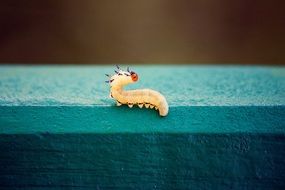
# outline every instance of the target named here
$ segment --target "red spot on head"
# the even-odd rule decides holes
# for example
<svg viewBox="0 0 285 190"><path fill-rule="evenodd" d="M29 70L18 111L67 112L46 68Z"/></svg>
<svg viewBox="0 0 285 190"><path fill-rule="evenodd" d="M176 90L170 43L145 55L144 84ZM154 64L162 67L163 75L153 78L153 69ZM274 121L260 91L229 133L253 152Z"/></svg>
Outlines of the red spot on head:
<svg viewBox="0 0 285 190"><path fill-rule="evenodd" d="M135 72L131 72L131 77L134 82L136 82L138 80L138 76Z"/></svg>

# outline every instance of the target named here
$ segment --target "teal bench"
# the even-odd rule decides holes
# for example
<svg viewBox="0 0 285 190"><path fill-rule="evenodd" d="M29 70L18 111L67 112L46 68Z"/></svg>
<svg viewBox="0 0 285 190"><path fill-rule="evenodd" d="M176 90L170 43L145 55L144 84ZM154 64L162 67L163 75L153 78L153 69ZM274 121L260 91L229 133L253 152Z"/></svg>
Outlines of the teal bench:
<svg viewBox="0 0 285 190"><path fill-rule="evenodd" d="M132 189L281 189L285 187L285 67L247 66L207 66L169 65L131 66L139 75L139 82L127 87L127 89L150 88L157 90L166 96L170 107L169 115L163 118L154 110L135 107L130 109L126 106L116 107L113 100L109 98L109 89L104 74L113 72L114 66L0 66L0 188L9 189Z"/></svg>

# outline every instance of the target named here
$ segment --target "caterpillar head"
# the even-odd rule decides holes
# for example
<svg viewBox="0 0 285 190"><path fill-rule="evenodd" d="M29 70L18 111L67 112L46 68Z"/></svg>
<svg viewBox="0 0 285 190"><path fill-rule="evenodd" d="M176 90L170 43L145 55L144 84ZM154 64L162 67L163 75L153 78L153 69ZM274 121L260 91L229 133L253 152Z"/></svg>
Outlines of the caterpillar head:
<svg viewBox="0 0 285 190"><path fill-rule="evenodd" d="M117 65L117 69L119 70L115 70L115 74L112 76L106 74L106 76L110 77L110 80L106 81L106 82L110 84L111 87L116 86L123 86L132 83L136 82L138 79L138 75L134 72L129 70L129 66L126 71L121 70Z"/></svg>

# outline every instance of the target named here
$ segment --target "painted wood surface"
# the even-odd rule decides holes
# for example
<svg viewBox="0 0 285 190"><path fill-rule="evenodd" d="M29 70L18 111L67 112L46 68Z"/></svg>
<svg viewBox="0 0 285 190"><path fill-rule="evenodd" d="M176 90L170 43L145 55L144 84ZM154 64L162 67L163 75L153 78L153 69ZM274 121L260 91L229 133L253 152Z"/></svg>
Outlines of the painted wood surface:
<svg viewBox="0 0 285 190"><path fill-rule="evenodd" d="M170 66L132 66L139 75L141 81L127 88L152 88L165 94L170 106L170 114L165 118L161 118L155 110L123 107L116 107L108 96L109 88L104 82L104 74L114 71L112 66L87 66L83 67L71 66L0 66L0 188L9 189L131 189L280 189L285 187L285 97L285 67L195 66Z"/></svg>

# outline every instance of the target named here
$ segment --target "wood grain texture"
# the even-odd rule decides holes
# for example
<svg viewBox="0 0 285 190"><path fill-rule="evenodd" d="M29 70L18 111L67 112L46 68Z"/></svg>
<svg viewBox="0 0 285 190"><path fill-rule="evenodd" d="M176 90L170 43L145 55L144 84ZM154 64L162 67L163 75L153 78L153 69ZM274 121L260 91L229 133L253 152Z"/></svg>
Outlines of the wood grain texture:
<svg viewBox="0 0 285 190"><path fill-rule="evenodd" d="M231 134L193 134L189 133L173 134L160 133L156 134L91 134L51 134L16 135L0 135L0 186L4 189L133 189L243 189L284 189L285 167L284 155L285 145L285 134Z"/></svg>
<svg viewBox="0 0 285 190"><path fill-rule="evenodd" d="M161 119L154 110L122 107L116 107L108 97L110 88L104 83L105 75L114 66L81 67L71 66L66 67L50 66L35 67L31 66L0 66L0 189L199 189L285 189L285 98L285 73L283 67L250 67L230 66L226 68L219 66L183 66L165 66L133 67L141 76L141 80L134 88L150 87L162 91L168 99L171 111L167 117Z"/></svg>

